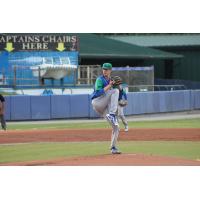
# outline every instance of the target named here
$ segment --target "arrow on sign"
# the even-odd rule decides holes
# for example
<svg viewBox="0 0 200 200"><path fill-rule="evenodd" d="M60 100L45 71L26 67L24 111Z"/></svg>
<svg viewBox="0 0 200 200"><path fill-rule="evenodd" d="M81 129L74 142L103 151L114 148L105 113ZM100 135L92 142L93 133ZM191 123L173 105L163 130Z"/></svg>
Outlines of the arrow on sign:
<svg viewBox="0 0 200 200"><path fill-rule="evenodd" d="M58 43L58 47L56 49L60 51L62 51L66 49L64 46L64 43Z"/></svg>
<svg viewBox="0 0 200 200"><path fill-rule="evenodd" d="M5 51L6 49L9 53L10 52L14 50L13 45L12 43L6 43L6 46Z"/></svg>

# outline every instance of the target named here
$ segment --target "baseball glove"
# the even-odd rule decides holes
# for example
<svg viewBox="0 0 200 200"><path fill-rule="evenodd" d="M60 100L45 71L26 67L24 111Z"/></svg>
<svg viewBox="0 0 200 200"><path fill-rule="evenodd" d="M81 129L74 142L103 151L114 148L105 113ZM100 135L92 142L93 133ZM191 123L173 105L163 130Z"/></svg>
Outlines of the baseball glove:
<svg viewBox="0 0 200 200"><path fill-rule="evenodd" d="M128 103L128 101L126 100L121 99L119 102L119 105L123 107L125 107Z"/></svg>
<svg viewBox="0 0 200 200"><path fill-rule="evenodd" d="M112 82L113 80L114 82L113 86L117 86L121 84L122 84L122 80L121 77L117 76L115 76L111 78Z"/></svg>

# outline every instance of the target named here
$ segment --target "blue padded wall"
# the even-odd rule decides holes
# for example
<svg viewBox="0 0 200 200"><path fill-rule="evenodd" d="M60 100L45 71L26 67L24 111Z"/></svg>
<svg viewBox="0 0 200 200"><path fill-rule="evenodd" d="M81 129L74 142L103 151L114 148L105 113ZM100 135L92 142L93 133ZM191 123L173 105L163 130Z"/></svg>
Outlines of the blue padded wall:
<svg viewBox="0 0 200 200"><path fill-rule="evenodd" d="M190 95L190 91L173 91L171 97L172 95L172 111L180 111L189 110L190 108L190 99L191 99Z"/></svg>
<svg viewBox="0 0 200 200"><path fill-rule="evenodd" d="M133 97L133 93L127 93L127 96L128 104L124 109L124 114L127 115L131 115L133 112L133 108L134 102Z"/></svg>
<svg viewBox="0 0 200 200"><path fill-rule="evenodd" d="M196 109L194 108L195 104L195 91L191 90L190 93L190 106L191 110Z"/></svg>
<svg viewBox="0 0 200 200"><path fill-rule="evenodd" d="M167 111L166 104L166 99L165 95L166 97L165 92L159 92L159 100L158 98L159 104L159 112L166 112Z"/></svg>
<svg viewBox="0 0 200 200"><path fill-rule="evenodd" d="M51 98L51 117L52 119L61 118L70 118L70 95L52 95Z"/></svg>
<svg viewBox="0 0 200 200"><path fill-rule="evenodd" d="M148 93L144 93L142 91L139 95L138 103L139 105L139 109L140 107L139 113L143 114L147 112L148 100L147 96L148 98Z"/></svg>
<svg viewBox="0 0 200 200"><path fill-rule="evenodd" d="M155 92L151 94L153 94L153 111L157 113L161 112L160 111L160 93L159 92Z"/></svg>
<svg viewBox="0 0 200 200"><path fill-rule="evenodd" d="M10 106L11 112L11 120L30 120L31 118L31 111L30 107L31 109L30 102L31 104L30 96L11 96L10 99L10 104L11 108Z"/></svg>
<svg viewBox="0 0 200 200"><path fill-rule="evenodd" d="M200 90L195 90L194 93L194 109L200 109Z"/></svg>
<svg viewBox="0 0 200 200"><path fill-rule="evenodd" d="M172 99L171 97L172 93L170 92L161 92L160 95L160 112L171 112L172 110Z"/></svg>
<svg viewBox="0 0 200 200"><path fill-rule="evenodd" d="M171 92L172 104L172 111L180 111L182 109L183 111L184 99L184 93L181 91L182 92L178 91L173 91Z"/></svg>
<svg viewBox="0 0 200 200"><path fill-rule="evenodd" d="M146 104L146 108L145 113L154 113L155 112L154 109L154 94L152 93L147 94L149 95L145 94Z"/></svg>
<svg viewBox="0 0 200 200"><path fill-rule="evenodd" d="M139 92L137 93L131 93L133 94L132 99L133 105L132 103L133 110L132 108L132 113L129 114L141 114L150 113L159 112L160 110L160 106L159 95L161 95L157 92L151 93L143 92Z"/></svg>
<svg viewBox="0 0 200 200"><path fill-rule="evenodd" d="M132 93L132 108L133 114L140 114L141 108L140 103L139 105L140 99L140 94L138 93Z"/></svg>
<svg viewBox="0 0 200 200"><path fill-rule="evenodd" d="M51 117L51 106L50 104L51 100L51 96L31 96L31 115L32 113L31 118L34 119L50 119Z"/></svg>
<svg viewBox="0 0 200 200"><path fill-rule="evenodd" d="M85 117L89 117L89 95L87 94L82 94L78 95L74 94L76 95L70 95L70 117L72 118Z"/></svg>
<svg viewBox="0 0 200 200"><path fill-rule="evenodd" d="M184 103L183 110L190 110L191 108L192 97L191 96L191 91L189 90L185 90L184 92L183 90L184 96Z"/></svg>
<svg viewBox="0 0 200 200"><path fill-rule="evenodd" d="M79 118L83 117L90 118L95 118L100 116L93 110L91 103L90 95L86 94L77 95L63 95L41 96L10 96L5 97L6 101L5 116L7 120L29 120L33 119L37 120L44 119L52 119ZM172 91L150 92L143 92L129 93L127 94L128 100L128 105L124 109L125 116L126 115L143 114L148 113L171 112L189 110L196 109L200 109L200 90L187 90L183 91Z"/></svg>

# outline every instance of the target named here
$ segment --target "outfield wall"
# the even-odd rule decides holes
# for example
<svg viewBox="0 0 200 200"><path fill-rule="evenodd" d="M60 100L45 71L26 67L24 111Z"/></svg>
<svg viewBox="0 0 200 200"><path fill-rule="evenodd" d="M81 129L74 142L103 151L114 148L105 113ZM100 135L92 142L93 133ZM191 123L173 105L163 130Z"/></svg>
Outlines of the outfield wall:
<svg viewBox="0 0 200 200"><path fill-rule="evenodd" d="M37 120L60 119L83 118L94 118L99 117L92 108L91 104L90 95L86 94L79 94L74 95L63 95L41 96L6 96L6 111L5 115L7 120L15 121L16 120ZM186 111L200 109L200 90L186 90L182 91L167 91L145 92L136 92L127 94L128 98L128 105L125 109L125 115L147 114L150 113L160 113L167 112Z"/></svg>

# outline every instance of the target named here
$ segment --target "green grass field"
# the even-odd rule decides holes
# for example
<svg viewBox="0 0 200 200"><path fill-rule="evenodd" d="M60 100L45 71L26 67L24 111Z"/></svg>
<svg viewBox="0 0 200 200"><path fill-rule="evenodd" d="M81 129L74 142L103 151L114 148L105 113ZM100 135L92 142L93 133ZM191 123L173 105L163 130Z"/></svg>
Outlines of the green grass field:
<svg viewBox="0 0 200 200"><path fill-rule="evenodd" d="M70 142L62 143L41 143L19 144L8 144L0 145L0 163L4 163L25 161L54 159L58 158L80 156L87 156L109 154L109 146L110 142ZM200 159L200 142L178 141L154 141L131 141L123 142L119 142L119 146L123 153L140 153L148 155L154 155L171 156L190 159ZM11 130L22 129L20 130L41 129L71 129L78 128L87 129L102 128L109 127L107 123L101 122L96 123L92 122L90 123L60 123L28 124L9 124L9 129ZM129 127L136 128L200 128L200 119L189 119L185 120L175 120L157 121L129 122Z"/></svg>
<svg viewBox="0 0 200 200"><path fill-rule="evenodd" d="M38 160L60 158L66 157L83 156L90 156L108 154L109 152L108 148L110 143L108 142L83 142L79 143L36 143L28 144L6 145L0 145L0 163L4 163L24 161ZM120 149L125 153L140 153L148 155L153 155L172 156L176 157L192 159L197 160L195 159L200 159L200 142L161 142L157 141L155 142L149 141L145 141L139 142L141 141L133 141L129 142L119 142Z"/></svg>
<svg viewBox="0 0 200 200"><path fill-rule="evenodd" d="M104 128L108 128L109 126L107 122L101 122L75 123L57 123L53 122L48 124L47 123L33 124L29 123L9 124L8 127L9 130L14 130L18 129L22 130L39 129L77 129L77 128L81 129L85 129ZM196 118L198 119L192 119L170 120L150 121L149 121L129 122L129 127L132 128L200 128L200 118Z"/></svg>

